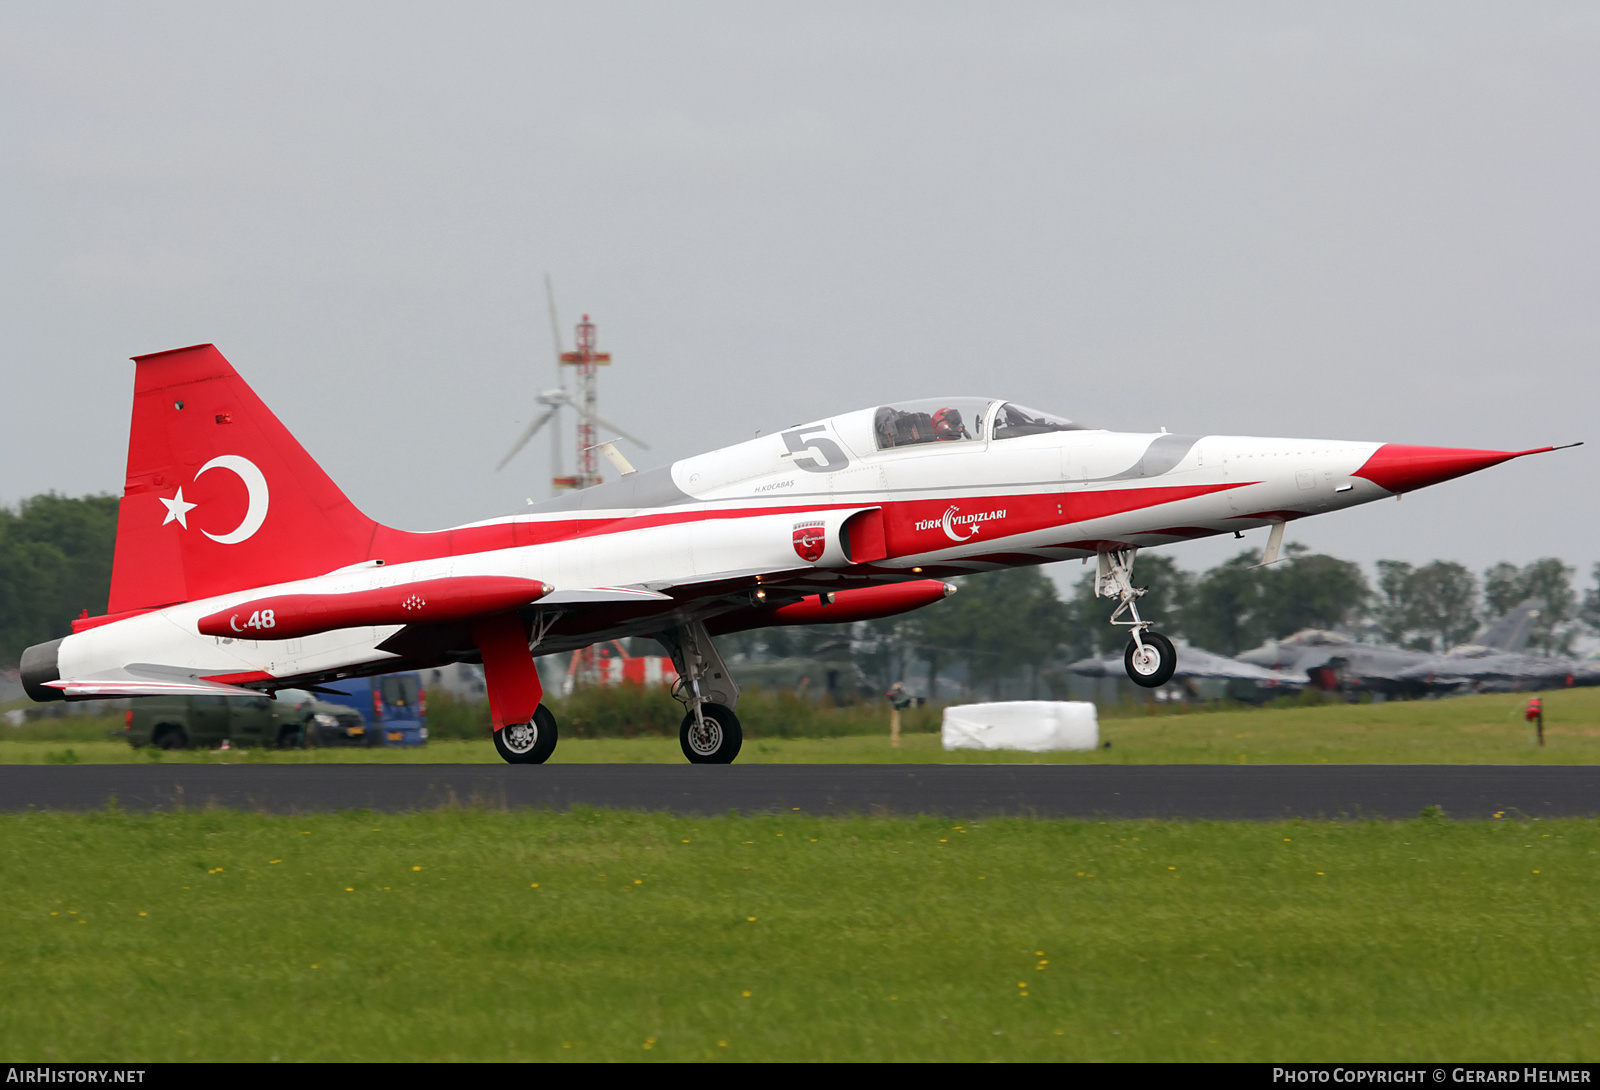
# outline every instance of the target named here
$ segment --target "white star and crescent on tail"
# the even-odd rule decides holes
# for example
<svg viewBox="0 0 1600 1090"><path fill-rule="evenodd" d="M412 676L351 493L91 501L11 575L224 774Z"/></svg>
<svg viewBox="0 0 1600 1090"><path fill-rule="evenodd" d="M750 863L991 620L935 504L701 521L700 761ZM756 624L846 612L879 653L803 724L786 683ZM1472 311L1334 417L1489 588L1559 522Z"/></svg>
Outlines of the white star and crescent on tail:
<svg viewBox="0 0 1600 1090"><path fill-rule="evenodd" d="M164 526L176 520L182 528L187 529L186 517L188 512L198 505L184 501L182 488L180 487L174 497L170 499L158 497L167 508L167 513L162 525Z"/></svg>
<svg viewBox="0 0 1600 1090"><path fill-rule="evenodd" d="M238 526L228 533L219 535L202 530L206 537L220 544L235 544L247 540L261 527L267 515L270 499L268 486L264 476L257 466L246 458L236 455L222 455L208 461L195 475L195 480L211 469L218 468L229 470L239 477L247 489L248 503L246 513ZM186 514L199 505L185 501L181 486L173 499L160 498L168 511L162 525L177 521L182 528L187 529Z"/></svg>

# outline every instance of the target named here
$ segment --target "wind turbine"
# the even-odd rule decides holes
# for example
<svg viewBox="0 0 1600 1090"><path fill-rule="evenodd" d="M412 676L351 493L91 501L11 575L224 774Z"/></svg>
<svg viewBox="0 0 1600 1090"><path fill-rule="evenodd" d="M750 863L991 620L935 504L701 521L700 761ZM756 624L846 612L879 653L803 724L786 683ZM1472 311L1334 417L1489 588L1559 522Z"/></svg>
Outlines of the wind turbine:
<svg viewBox="0 0 1600 1090"><path fill-rule="evenodd" d="M526 428L496 468L497 472L503 469L546 423L551 423L553 490L584 488L600 482L592 452L602 445L592 441L597 425L648 450L649 445L598 414L595 384L595 365L610 363L610 355L592 351L594 326L587 318L578 326L579 346L576 352L563 352L560 328L551 281L547 273L544 281L561 386L537 393L536 401L545 408ZM563 407L570 408L577 417L579 442L578 473L568 477L563 472L558 414ZM567 365L577 366L579 388L576 394L568 390L561 368Z"/></svg>

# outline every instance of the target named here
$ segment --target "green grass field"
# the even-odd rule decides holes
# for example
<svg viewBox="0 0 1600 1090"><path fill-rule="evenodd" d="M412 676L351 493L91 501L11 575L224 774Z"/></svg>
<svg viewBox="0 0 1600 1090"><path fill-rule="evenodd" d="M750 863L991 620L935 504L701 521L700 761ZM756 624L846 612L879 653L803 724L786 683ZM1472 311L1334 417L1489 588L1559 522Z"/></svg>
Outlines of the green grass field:
<svg viewBox="0 0 1600 1090"><path fill-rule="evenodd" d="M1101 737L1112 746L1092 752L1043 754L943 752L934 733L907 733L899 750L888 747L886 712L882 734L792 738L753 730L739 759L743 763L921 762L1210 763L1600 763L1600 687L1544 693L1547 745L1538 748L1520 714L1526 695L1506 694L1423 701L1151 714L1120 714L1102 718ZM0 763L172 761L369 762L498 762L488 741L436 741L416 749L190 752L159 754L105 739L118 723L110 719L61 719L0 730ZM675 737L641 735L606 738L563 737L553 761L563 763L684 761ZM923 709L922 723L937 724L931 710Z"/></svg>
<svg viewBox="0 0 1600 1090"><path fill-rule="evenodd" d="M0 817L0 1054L10 1061L313 1060L1600 1060L1600 938L1591 915L1600 887L1600 822L1215 823L737 817L695 819L588 811L561 813L459 811L290 818L217 811L159 815L38 813Z"/></svg>

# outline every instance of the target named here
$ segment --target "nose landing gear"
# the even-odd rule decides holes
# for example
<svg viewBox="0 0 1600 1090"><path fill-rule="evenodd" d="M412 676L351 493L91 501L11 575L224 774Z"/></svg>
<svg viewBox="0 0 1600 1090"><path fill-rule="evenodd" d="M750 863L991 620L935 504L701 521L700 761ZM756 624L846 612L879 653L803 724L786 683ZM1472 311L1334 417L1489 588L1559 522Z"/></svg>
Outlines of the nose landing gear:
<svg viewBox="0 0 1600 1090"><path fill-rule="evenodd" d="M742 727L733 710L738 701L739 689L701 621L691 621L657 634L655 638L669 651L680 677L672 695L685 705L687 712L680 726L680 745L690 763L725 764L734 762L742 745Z"/></svg>
<svg viewBox="0 0 1600 1090"><path fill-rule="evenodd" d="M1102 551L1097 554L1095 592L1097 597L1117 598L1119 602L1110 619L1110 624L1131 627L1131 637L1124 655L1126 673L1135 684L1148 688L1158 687L1171 679L1177 664L1175 648L1166 637L1151 630L1152 622L1141 618L1135 601L1145 595L1148 588L1134 587L1131 581L1133 564L1138 549L1130 548Z"/></svg>
<svg viewBox="0 0 1600 1090"><path fill-rule="evenodd" d="M691 763L721 764L732 763L742 747L742 727L736 716L729 708L716 703L704 702L684 716L680 729L680 744L684 754Z"/></svg>

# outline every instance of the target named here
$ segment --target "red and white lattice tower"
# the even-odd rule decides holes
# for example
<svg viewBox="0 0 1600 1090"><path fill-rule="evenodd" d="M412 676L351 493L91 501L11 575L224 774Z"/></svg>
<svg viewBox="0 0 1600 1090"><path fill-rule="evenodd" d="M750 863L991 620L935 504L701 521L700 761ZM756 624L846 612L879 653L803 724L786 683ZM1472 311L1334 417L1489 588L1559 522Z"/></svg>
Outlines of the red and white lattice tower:
<svg viewBox="0 0 1600 1090"><path fill-rule="evenodd" d="M612 362L609 353L595 352L596 327L586 313L576 328L576 350L560 354L561 365L576 367L578 408L576 427L576 471L571 477L554 477L553 484L558 489L584 489L600 483L595 418L597 411L597 367ZM602 683L600 648L592 646L574 651L569 667L569 685L590 686Z"/></svg>
<svg viewBox="0 0 1600 1090"><path fill-rule="evenodd" d="M595 352L596 327L586 313L576 328L576 351L560 353L560 365L575 367L577 375L578 419L576 425L576 472L571 476L556 476L552 483L556 489L584 489L600 483L602 479L599 470L595 420L598 409L596 367L611 364L611 354Z"/></svg>

